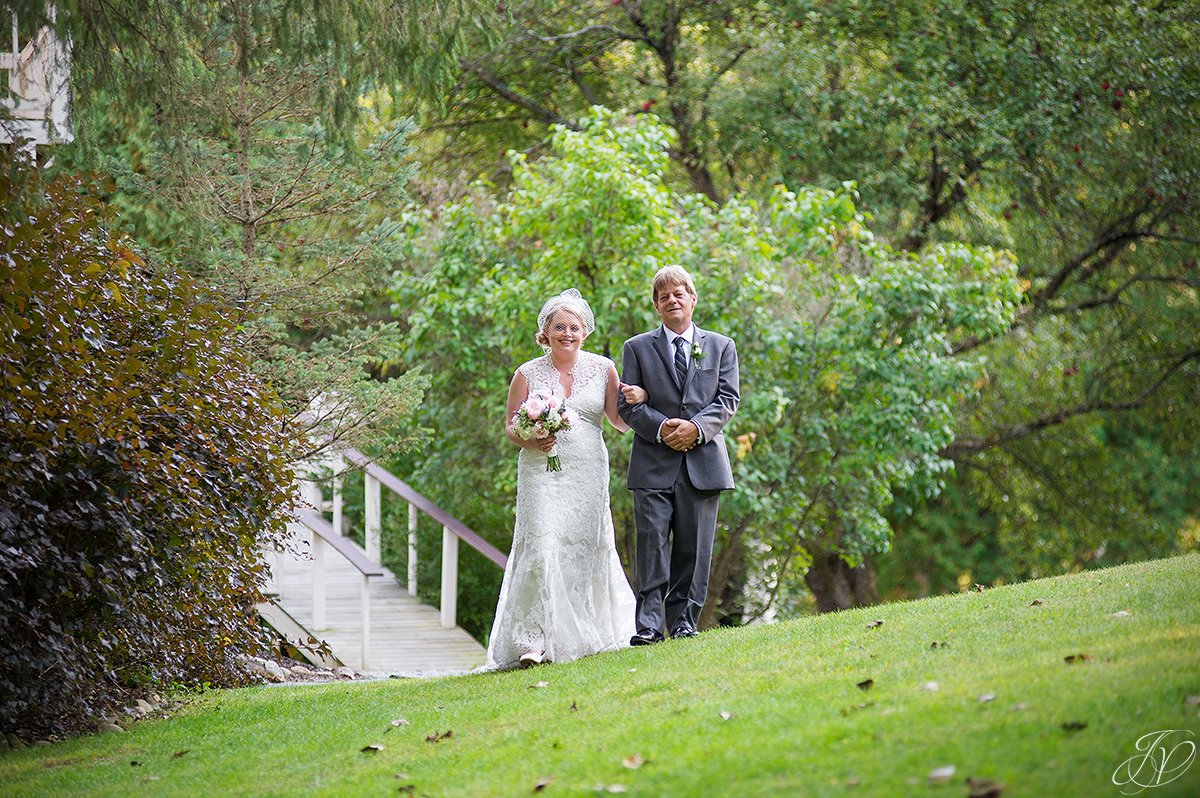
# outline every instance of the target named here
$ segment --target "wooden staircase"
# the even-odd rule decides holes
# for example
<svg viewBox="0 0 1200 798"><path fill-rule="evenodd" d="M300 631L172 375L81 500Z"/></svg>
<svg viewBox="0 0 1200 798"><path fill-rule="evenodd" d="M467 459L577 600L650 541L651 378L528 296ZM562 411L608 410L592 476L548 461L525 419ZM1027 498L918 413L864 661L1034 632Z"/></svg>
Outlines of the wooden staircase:
<svg viewBox="0 0 1200 798"><path fill-rule="evenodd" d="M443 628L439 611L410 596L391 571L381 567L382 576L368 579L370 615L370 660L365 669L361 658L362 618L361 607L362 573L344 557L332 557L325 565L326 617L324 628L316 628L313 616L314 605L313 596L314 562L288 553L275 554L272 570L280 606L313 636L327 642L337 660L357 671L365 670L414 675L465 673L484 664L486 653L482 645L460 627ZM300 552L311 552L313 532L301 524L292 524L293 543Z"/></svg>
<svg viewBox="0 0 1200 798"><path fill-rule="evenodd" d="M458 547L461 540L503 569L506 556L455 518L356 450L348 449L329 457L324 466L332 475L332 524L312 509L299 509L289 529L293 552L266 552L272 575L273 604L259 607L263 618L302 652L309 637L326 642L332 656L323 658L326 665L336 661L358 671L418 676L466 673L484 664L487 651L456 623ZM424 513L442 525L441 607L437 610L417 600L417 513ZM381 487L408 503L408 570L406 586L381 564ZM352 469L361 469L365 484L365 548L339 533L342 525L342 478ZM318 481L303 480L300 489L308 508L324 508Z"/></svg>

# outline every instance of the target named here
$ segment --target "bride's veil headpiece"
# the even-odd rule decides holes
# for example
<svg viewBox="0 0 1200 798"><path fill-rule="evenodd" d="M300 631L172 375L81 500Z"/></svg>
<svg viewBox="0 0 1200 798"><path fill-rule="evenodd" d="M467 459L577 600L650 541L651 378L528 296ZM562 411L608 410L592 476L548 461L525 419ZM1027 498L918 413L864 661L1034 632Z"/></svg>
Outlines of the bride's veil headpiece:
<svg viewBox="0 0 1200 798"><path fill-rule="evenodd" d="M588 335L594 332L595 326L594 316L589 305L578 290L572 288L564 291L560 294L552 297L545 302L538 317L537 336L537 342L546 353L550 351L549 343L543 343L542 334L553 315L560 310L566 310L577 316L582 321Z"/></svg>

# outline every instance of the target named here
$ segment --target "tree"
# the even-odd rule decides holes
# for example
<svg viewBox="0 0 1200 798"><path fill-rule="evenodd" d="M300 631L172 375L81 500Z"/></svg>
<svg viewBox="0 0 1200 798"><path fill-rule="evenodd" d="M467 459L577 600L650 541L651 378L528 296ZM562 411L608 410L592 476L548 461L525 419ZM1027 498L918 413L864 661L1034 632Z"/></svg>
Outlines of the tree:
<svg viewBox="0 0 1200 798"><path fill-rule="evenodd" d="M242 345L244 334L217 301L177 271L151 267L114 228L110 213L81 181L61 179L45 185L27 165L6 158L0 172L0 191L5 207L0 264L0 463L0 653L6 665L0 680L0 721L7 730L37 734L75 730L120 706L123 691L172 682L236 684L235 655L261 646L254 606L266 578L260 548L282 540L293 476L284 456L289 449L279 399L255 376Z"/></svg>
<svg viewBox="0 0 1200 798"><path fill-rule="evenodd" d="M749 592L760 610L773 603L804 566L886 550L890 533L883 513L901 486L935 494L949 463L937 453L953 439L953 410L979 376L978 359L949 357L948 344L955 334L982 334L1010 323L1019 296L1013 263L1005 253L959 245L940 247L919 258L883 247L866 228L850 190L790 192L781 187L762 205L734 197L719 208L693 194L676 194L663 182L672 132L644 116L630 120L597 108L575 130L555 127L547 155L534 163L514 154L512 187L497 200L484 194L414 221L422 277L398 282L399 303L419 307L411 319L411 358L431 360L433 379L427 422L438 432L417 477L432 490L476 497L462 506L467 519L485 529L511 529L513 468L502 438L504 388L517 364L533 353L532 332L540 298L577 285L596 311L597 328L587 349L613 356L624 339L653 325L649 280L659 266L677 261L696 273L701 297L697 323L733 336L739 343L745 400L729 431L740 489L726 501L708 619L726 594L725 614L742 614L746 600L731 562L741 561L766 593ZM837 578L808 581L825 609L845 604ZM614 507L622 508L626 444L613 440ZM632 551L632 514L616 510L621 547ZM749 561L753 549L769 552L765 560Z"/></svg>
<svg viewBox="0 0 1200 798"><path fill-rule="evenodd" d="M312 4L265 0L156 6L151 14L139 13L140 4L79 1L60 8L56 24L73 42L76 142L55 161L61 171L94 170L113 176L112 203L126 211L121 222L141 242L185 269L236 307L260 369L292 410L293 423L309 425L312 441L387 448L411 442L415 434L406 422L420 394L421 376L388 370L399 349L400 332L387 319L379 290L394 258L395 228L388 216L406 200L405 187L413 172L405 142L412 126L406 117L363 96L412 68L404 58L427 11L362 0Z"/></svg>
<svg viewBox="0 0 1200 798"><path fill-rule="evenodd" d="M1187 131L1200 127L1199 64L1187 5L1098 7L1069 0L1022 6L913 2L729 3L630 2L573 6L539 1L508 4L494 22L500 41L473 54L435 135L459 152L478 153L478 168L491 170L497 146L535 149L545 123L573 125L596 100L661 118L681 132L671 152L677 174L692 190L722 201L741 189L762 197L776 181L832 187L852 177L881 237L914 252L941 240L961 240L1013 250L1030 290L1015 329L953 342L959 352L986 346L993 369L980 400L963 407L964 434L943 453L966 469L1005 460L1008 477L1050 492L1063 483L1096 485L1111 480L1121 464L1086 457L1073 469L1062 458L1036 465L1018 450L1097 452L1089 441L1118 414L1159 417L1194 394L1200 372L1194 318L1199 242L1194 187L1200 174L1200 151ZM1070 514L1073 532L1058 539L1070 551L1091 536L1096 514ZM1109 496L1108 514L1127 504L1108 491L1091 491L1092 498ZM1194 440L1200 433L1193 424L1179 431Z"/></svg>

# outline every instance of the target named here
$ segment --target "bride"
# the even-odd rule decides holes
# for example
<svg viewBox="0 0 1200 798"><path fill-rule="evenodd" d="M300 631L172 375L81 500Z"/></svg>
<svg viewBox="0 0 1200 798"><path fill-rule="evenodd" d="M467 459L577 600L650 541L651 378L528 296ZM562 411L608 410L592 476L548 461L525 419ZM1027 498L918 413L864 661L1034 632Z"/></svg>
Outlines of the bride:
<svg viewBox="0 0 1200 798"><path fill-rule="evenodd" d="M625 647L634 631L634 597L616 553L609 501L609 462L601 428L604 418L623 433L629 428L617 413L618 376L612 360L580 349L595 325L591 308L576 289L570 289L546 301L539 315L536 340L547 354L519 366L511 382L507 399L506 424L533 390L561 395L581 420L570 429L545 439L521 440L506 426L507 438L519 448L515 531L488 646L488 667L501 669L553 661L563 662L602 651ZM556 446L562 471L547 471L547 453ZM623 386L636 396L639 389Z"/></svg>

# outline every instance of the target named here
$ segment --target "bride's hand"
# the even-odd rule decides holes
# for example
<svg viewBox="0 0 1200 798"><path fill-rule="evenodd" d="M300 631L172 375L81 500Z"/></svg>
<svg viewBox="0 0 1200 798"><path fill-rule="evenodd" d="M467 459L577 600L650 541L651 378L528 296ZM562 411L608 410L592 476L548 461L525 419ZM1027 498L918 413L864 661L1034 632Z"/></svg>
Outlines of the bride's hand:
<svg viewBox="0 0 1200 798"><path fill-rule="evenodd" d="M557 439L554 435L544 439L535 439L531 441L531 444L545 453L547 453L555 446Z"/></svg>
<svg viewBox="0 0 1200 798"><path fill-rule="evenodd" d="M648 394L645 389L640 386L627 384L623 383L619 383L619 388L627 404L632 405L643 403L648 401Z"/></svg>

